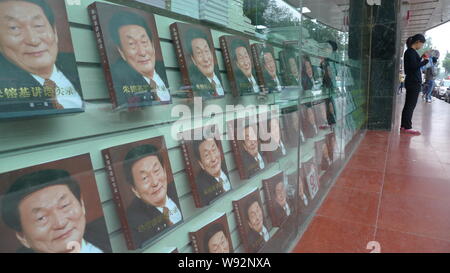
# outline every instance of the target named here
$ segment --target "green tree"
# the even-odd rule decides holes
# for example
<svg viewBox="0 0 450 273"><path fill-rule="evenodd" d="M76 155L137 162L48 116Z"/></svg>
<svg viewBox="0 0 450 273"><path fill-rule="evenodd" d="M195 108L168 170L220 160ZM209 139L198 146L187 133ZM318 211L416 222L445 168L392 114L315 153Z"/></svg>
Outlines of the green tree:
<svg viewBox="0 0 450 273"><path fill-rule="evenodd" d="M266 21L264 17L264 13L269 3L269 0L245 0L244 3L244 12L245 16L251 19L253 25L266 25Z"/></svg>
<svg viewBox="0 0 450 273"><path fill-rule="evenodd" d="M443 66L445 70L446 75L450 74L450 54L448 51L445 58L443 61Z"/></svg>

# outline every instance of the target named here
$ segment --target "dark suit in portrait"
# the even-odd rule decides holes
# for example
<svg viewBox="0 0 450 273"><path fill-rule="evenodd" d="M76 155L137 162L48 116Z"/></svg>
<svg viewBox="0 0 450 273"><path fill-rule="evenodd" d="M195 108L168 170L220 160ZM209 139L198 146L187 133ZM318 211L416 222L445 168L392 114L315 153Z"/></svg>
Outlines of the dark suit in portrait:
<svg viewBox="0 0 450 273"><path fill-rule="evenodd" d="M269 91L270 92L279 92L278 86L277 83L267 71L268 70L264 69L264 73L263 71L265 82L266 87ZM277 75L280 86L281 88L281 81L279 76Z"/></svg>
<svg viewBox="0 0 450 273"><path fill-rule="evenodd" d="M210 204L213 200L217 198L226 192L222 185L212 176L208 173L202 169L201 169L197 177L197 181L198 191L200 198L202 204L206 205ZM222 163L222 170L225 169ZM228 179L228 174L224 173L226 174Z"/></svg>
<svg viewBox="0 0 450 273"><path fill-rule="evenodd" d="M45 93L42 85L28 72L20 68L8 60L0 53L0 67L2 68L2 72L0 75L0 114L4 113L43 110L56 110L51 100L53 98ZM70 53L59 53L55 65L58 70L63 73L73 86L78 94L79 95L81 91L81 86L78 75L74 54ZM16 90L11 94L12 89Z"/></svg>
<svg viewBox="0 0 450 273"><path fill-rule="evenodd" d="M265 241L262 235L261 235L254 230L250 228L248 234L248 243L252 252L256 252L260 249L261 249L264 244L265 244Z"/></svg>
<svg viewBox="0 0 450 273"><path fill-rule="evenodd" d="M244 74L239 68L237 68L235 74L235 78L237 86L237 88L239 91L240 95L251 94L255 94L252 83L251 82ZM252 71L253 78L255 79L256 85L258 88L259 91L259 86L256 75L254 71Z"/></svg>
<svg viewBox="0 0 450 273"><path fill-rule="evenodd" d="M128 224L134 240L136 241L138 246L154 237L159 233L170 227L170 225L161 212L155 207L147 204L135 197L130 206L128 207L127 212ZM167 195L176 205L181 213L181 210L176 192L175 184L176 183L172 182L167 184Z"/></svg>
<svg viewBox="0 0 450 273"><path fill-rule="evenodd" d="M156 102L156 91L152 90L149 84L142 75L132 68L128 63L121 59L120 59L112 66L111 70L118 106L124 105L131 106L149 106ZM158 60L155 65L155 72L161 77L167 89L168 84L164 70L165 70L164 63ZM139 87L141 92L131 92L130 87ZM160 102L156 103L160 105Z"/></svg>
<svg viewBox="0 0 450 273"><path fill-rule="evenodd" d="M189 69L190 78L192 86L193 93L194 91L195 96L203 97L205 99L209 99L217 97L221 97L223 95L217 94L219 95L215 95L215 91L213 86L211 82L209 81L207 77L202 74L195 65L191 65ZM220 77L220 75L216 70L214 74L218 79L220 84L215 83L218 89L222 85Z"/></svg>
<svg viewBox="0 0 450 273"><path fill-rule="evenodd" d="M270 157L272 162L275 162L286 155L287 154L286 145L280 139L280 144L277 148L276 150L269 152L270 153ZM285 154L283 154L283 150L281 146L281 142L283 146Z"/></svg>
<svg viewBox="0 0 450 273"><path fill-rule="evenodd" d="M251 156L247 151L243 149L242 152L242 162L246 169L247 175L249 177L253 176L255 174L261 170L259 164L254 157ZM267 164L264 158L260 153L262 160L266 168Z"/></svg>
<svg viewBox="0 0 450 273"><path fill-rule="evenodd" d="M285 210L274 200L273 201L274 214L277 218L279 220L275 222L277 222L280 224L281 224L285 221L287 217L291 216L294 212L294 208L292 203L290 199L286 199L286 201L289 207L290 213L290 215L288 216Z"/></svg>

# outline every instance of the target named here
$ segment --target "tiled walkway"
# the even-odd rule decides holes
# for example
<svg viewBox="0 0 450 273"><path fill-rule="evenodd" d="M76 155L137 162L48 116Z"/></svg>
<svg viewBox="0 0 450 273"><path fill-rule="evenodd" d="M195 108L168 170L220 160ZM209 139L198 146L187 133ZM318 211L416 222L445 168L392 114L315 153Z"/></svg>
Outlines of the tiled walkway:
<svg viewBox="0 0 450 273"><path fill-rule="evenodd" d="M370 252L366 245L371 241L376 241L380 244L381 252L450 252L450 104L437 100L430 104L419 102L414 115L413 127L422 131L423 135L416 137L402 135L396 130L390 132L369 131L347 166L332 189L293 252ZM403 105L403 100L399 99L397 119Z"/></svg>

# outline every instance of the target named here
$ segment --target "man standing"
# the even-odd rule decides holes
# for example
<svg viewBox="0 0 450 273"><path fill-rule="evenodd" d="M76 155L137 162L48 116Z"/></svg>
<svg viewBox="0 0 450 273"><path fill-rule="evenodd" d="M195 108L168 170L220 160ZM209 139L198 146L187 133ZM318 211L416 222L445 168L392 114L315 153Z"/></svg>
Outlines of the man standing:
<svg viewBox="0 0 450 273"><path fill-rule="evenodd" d="M74 55L67 53L59 53L58 44L59 40L54 12L45 0L29 0L9 1L1 0L0 5L0 99L0 113L6 113L43 110L82 109L84 105L79 93L81 89Z"/></svg>
<svg viewBox="0 0 450 273"><path fill-rule="evenodd" d="M146 105L155 103L166 103L170 102L171 98L164 70L165 68L163 62L156 60L156 51L153 36L144 18L136 14L128 12L119 12L112 17L109 23L109 31L115 44L117 51L121 57L112 67L112 75L117 98L118 105L126 105L131 106Z"/></svg>

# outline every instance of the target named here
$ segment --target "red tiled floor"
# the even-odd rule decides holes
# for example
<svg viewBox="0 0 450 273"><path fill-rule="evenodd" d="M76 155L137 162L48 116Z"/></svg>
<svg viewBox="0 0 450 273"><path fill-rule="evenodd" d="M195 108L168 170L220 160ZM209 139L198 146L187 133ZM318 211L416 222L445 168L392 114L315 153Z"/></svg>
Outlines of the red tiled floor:
<svg viewBox="0 0 450 273"><path fill-rule="evenodd" d="M384 173L380 171L362 170L356 169L346 168L342 173L340 177L336 182L336 186L342 186L351 188L362 189L366 191L380 193L382 186Z"/></svg>
<svg viewBox="0 0 450 273"><path fill-rule="evenodd" d="M430 253L450 253L450 241L446 241L428 238L426 237L405 233L382 229L377 229L376 233L375 240L380 243L380 251L383 253L421 253L425 252Z"/></svg>
<svg viewBox="0 0 450 273"><path fill-rule="evenodd" d="M374 237L374 227L329 218L321 216L315 216L308 229L293 252L300 253L366 253L371 252L366 249L368 242L372 241Z"/></svg>
<svg viewBox="0 0 450 273"><path fill-rule="evenodd" d="M368 192L351 188L341 187L334 187L327 196L327 198L317 213L318 215L325 216L339 220L343 220L369 225L375 225L379 200L379 193Z"/></svg>
<svg viewBox="0 0 450 273"><path fill-rule="evenodd" d="M293 252L371 252L365 248L370 241L375 240L381 244L381 252L450 252L450 126L450 105L440 101L435 101L430 105L419 102L414 115L413 126L422 131L422 135L417 137L401 134L398 129L402 101L398 101L396 125L391 132L368 131L342 173L331 190Z"/></svg>
<svg viewBox="0 0 450 273"><path fill-rule="evenodd" d="M450 209L450 201L434 199L423 197L384 193L381 199L381 204L378 222L378 227L403 232L409 232L433 238L437 238L450 241L450 219L449 215Z"/></svg>

